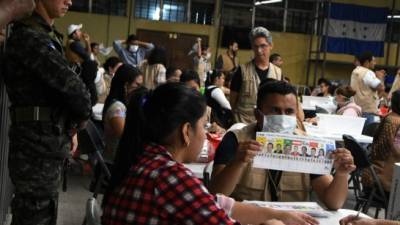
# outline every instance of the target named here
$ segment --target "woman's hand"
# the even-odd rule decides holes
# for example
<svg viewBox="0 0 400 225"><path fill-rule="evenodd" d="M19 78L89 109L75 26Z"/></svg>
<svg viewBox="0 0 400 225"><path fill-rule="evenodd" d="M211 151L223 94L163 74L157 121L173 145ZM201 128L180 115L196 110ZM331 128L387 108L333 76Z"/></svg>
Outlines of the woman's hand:
<svg viewBox="0 0 400 225"><path fill-rule="evenodd" d="M372 219L363 218L355 216L356 215L350 215L352 216L348 216L340 220L340 225L377 225L376 220Z"/></svg>
<svg viewBox="0 0 400 225"><path fill-rule="evenodd" d="M316 219L309 215L302 213L294 211L281 211L279 216L277 219L281 220L284 224L289 225L316 225L320 223L316 220Z"/></svg>
<svg viewBox="0 0 400 225"><path fill-rule="evenodd" d="M332 153L332 157L334 160L334 167L336 171L335 175L347 175L356 169L356 166L354 165L353 156L352 156L350 151L344 148L338 148Z"/></svg>

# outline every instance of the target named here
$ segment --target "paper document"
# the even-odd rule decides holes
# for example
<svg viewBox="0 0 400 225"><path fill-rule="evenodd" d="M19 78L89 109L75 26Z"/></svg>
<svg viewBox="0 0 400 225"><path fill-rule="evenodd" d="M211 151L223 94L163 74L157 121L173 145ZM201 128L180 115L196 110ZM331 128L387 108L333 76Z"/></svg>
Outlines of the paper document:
<svg viewBox="0 0 400 225"><path fill-rule="evenodd" d="M267 207L279 210L283 210L292 211L302 212L314 217L321 217L325 218L330 216L331 214L330 212L326 211L320 206L315 202L276 202L256 201L243 201L243 203L252 204L256 205L260 207Z"/></svg>
<svg viewBox="0 0 400 225"><path fill-rule="evenodd" d="M253 161L253 167L257 168L296 172L325 175L326 174L330 174L332 169L333 163L331 156L332 152L336 149L335 145L335 141L327 139L294 135L290 135L274 133L261 132L257 132L256 140L262 145L262 151L256 155Z"/></svg>

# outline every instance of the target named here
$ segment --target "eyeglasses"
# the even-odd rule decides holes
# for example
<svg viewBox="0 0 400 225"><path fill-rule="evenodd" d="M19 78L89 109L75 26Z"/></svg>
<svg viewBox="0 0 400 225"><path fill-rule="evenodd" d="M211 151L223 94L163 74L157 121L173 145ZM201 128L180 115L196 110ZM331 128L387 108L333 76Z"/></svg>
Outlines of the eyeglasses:
<svg viewBox="0 0 400 225"><path fill-rule="evenodd" d="M255 49L260 49L258 48L265 49L270 46L267 44L262 44L260 45L253 45L254 50Z"/></svg>

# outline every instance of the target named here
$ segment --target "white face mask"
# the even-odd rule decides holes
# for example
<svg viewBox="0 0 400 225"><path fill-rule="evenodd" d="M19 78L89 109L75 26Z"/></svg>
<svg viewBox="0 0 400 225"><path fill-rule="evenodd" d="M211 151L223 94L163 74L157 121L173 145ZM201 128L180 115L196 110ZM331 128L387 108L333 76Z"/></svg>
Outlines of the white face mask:
<svg viewBox="0 0 400 225"><path fill-rule="evenodd" d="M139 46L137 45L130 45L129 47L129 51L132 52L136 52L138 50Z"/></svg>
<svg viewBox="0 0 400 225"><path fill-rule="evenodd" d="M264 115L262 132L267 132L279 133L288 134L293 134L295 130L297 125L297 121L295 116L281 115Z"/></svg>

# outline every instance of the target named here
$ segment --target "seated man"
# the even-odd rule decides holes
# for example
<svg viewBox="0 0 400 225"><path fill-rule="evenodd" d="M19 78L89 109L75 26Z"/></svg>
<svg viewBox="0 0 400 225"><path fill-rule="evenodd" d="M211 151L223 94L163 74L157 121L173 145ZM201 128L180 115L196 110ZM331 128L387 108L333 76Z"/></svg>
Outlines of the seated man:
<svg viewBox="0 0 400 225"><path fill-rule="evenodd" d="M257 107L254 111L257 122L248 125L240 130L235 130L227 133L224 137L216 152L210 187L210 191L214 193L220 193L231 196L237 200L287 201L307 201L310 188L315 191L319 199L330 209L339 209L345 201L347 196L348 184L347 182L349 173L355 169L351 153L345 149L337 149L332 155L336 172L334 177L330 175L318 175L268 170L252 168L251 162L257 152L261 150L260 144L255 141L256 131L263 131L285 133L297 133L296 128L297 98L296 91L291 85L281 81L271 81L261 84L257 96Z"/></svg>

